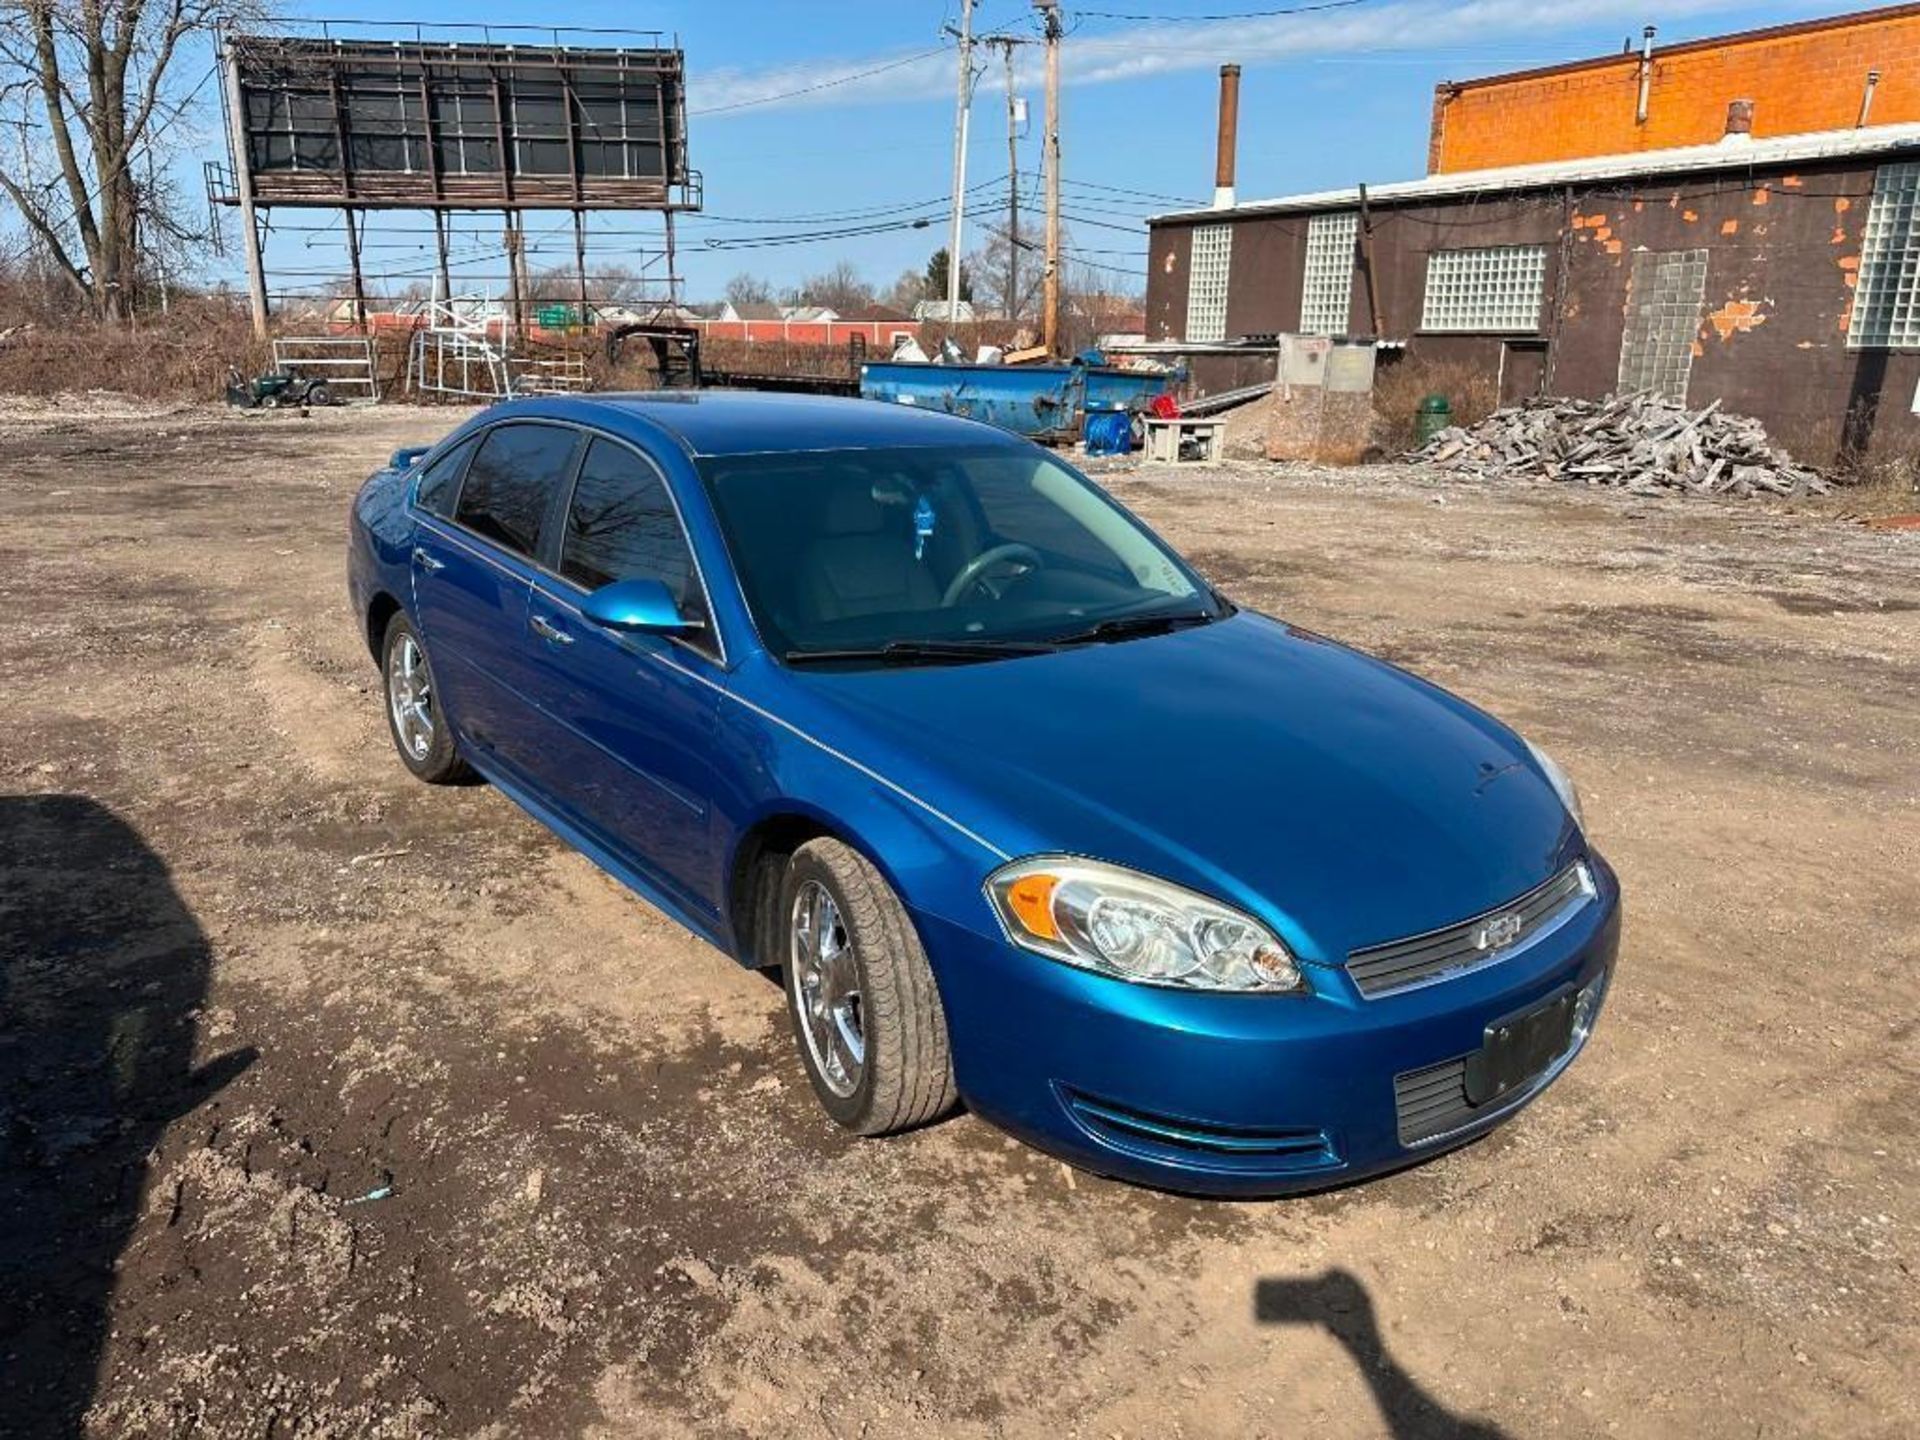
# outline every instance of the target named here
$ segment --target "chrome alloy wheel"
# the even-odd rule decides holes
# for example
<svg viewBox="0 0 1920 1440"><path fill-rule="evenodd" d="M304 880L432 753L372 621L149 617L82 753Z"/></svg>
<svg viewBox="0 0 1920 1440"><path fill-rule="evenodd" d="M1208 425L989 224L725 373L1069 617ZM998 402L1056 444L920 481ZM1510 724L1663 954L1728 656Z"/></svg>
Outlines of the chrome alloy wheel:
<svg viewBox="0 0 1920 1440"><path fill-rule="evenodd" d="M435 724L430 678L423 652L412 634L402 634L389 655L387 678L390 709L395 733L403 749L416 761L425 761L434 741Z"/></svg>
<svg viewBox="0 0 1920 1440"><path fill-rule="evenodd" d="M808 881L796 892L791 919L790 964L794 967L795 994L807 1048L818 1074L836 1097L851 1096L862 1082L866 1050L859 972L848 930L833 895L818 881Z"/></svg>

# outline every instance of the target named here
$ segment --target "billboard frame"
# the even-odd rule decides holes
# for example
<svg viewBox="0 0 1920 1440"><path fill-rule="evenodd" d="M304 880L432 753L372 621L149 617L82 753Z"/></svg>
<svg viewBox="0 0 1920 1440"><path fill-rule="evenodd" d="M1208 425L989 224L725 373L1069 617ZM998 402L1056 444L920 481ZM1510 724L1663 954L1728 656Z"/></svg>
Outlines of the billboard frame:
<svg viewBox="0 0 1920 1440"><path fill-rule="evenodd" d="M340 210L344 216L356 319L366 315L357 215L384 210L427 211L433 218L442 294L451 295L446 218L461 211L501 213L515 321L525 323L524 214L529 211L565 212L572 217L581 306L588 305L585 217L590 211L653 212L661 215L668 300L678 300L673 217L703 205L701 175L688 164L684 53L664 32L542 27L317 21L286 32L223 32L217 37L228 164L207 163L208 200L239 209L255 332L267 333L267 297L259 218L274 207ZM392 111L369 126L367 76L393 75ZM446 127L445 112L459 114L461 98L477 99L481 131ZM618 102L618 130L603 129L588 104ZM403 164L363 165L358 156L398 153ZM521 113L537 106L547 121L523 126ZM286 166L257 163L278 148L289 157ZM467 169L468 147L494 163ZM636 100L644 117L636 134L627 117ZM457 172L445 163L450 139L461 160ZM368 30L401 31L401 38L367 38ZM270 83L277 66L289 77L281 87ZM382 85L375 96L384 108L389 94ZM638 165L657 173L626 174ZM603 168L616 159L623 173Z"/></svg>

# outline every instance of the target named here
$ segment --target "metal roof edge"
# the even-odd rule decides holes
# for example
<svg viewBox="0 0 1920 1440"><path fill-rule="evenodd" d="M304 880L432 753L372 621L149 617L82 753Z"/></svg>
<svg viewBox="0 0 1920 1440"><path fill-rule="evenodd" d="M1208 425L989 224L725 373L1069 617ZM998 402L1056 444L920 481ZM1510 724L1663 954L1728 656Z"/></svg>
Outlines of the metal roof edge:
<svg viewBox="0 0 1920 1440"><path fill-rule="evenodd" d="M1366 187L1368 203L1381 205L1553 187L1567 184L1664 175L1747 169L1887 153L1920 147L1920 121L1900 124L1708 144L1473 171L1450 172ZM1212 217L1244 216L1348 208L1361 203L1358 186L1241 203L1230 207L1165 212L1148 217L1148 224L1199 221Z"/></svg>

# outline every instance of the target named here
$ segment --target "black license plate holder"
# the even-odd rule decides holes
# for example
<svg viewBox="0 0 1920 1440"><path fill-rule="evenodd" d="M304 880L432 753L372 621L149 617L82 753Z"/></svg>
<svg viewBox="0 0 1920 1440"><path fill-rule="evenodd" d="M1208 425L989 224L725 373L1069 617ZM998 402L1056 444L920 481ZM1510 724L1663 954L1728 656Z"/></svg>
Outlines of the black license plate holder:
<svg viewBox="0 0 1920 1440"><path fill-rule="evenodd" d="M1571 1047L1578 999L1574 987L1568 987L1533 1008L1487 1025L1480 1050L1467 1058L1465 1079L1467 1100L1477 1106L1497 1101L1525 1088Z"/></svg>

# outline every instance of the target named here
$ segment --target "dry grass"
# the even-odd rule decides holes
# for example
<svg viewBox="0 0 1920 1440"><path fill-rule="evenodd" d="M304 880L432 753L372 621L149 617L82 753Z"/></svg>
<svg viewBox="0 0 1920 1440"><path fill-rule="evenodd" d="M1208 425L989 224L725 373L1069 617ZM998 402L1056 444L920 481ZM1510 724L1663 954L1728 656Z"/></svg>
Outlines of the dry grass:
<svg viewBox="0 0 1920 1440"><path fill-rule="evenodd" d="M1845 415L1832 415L1785 422L1769 428L1770 439L1802 463L1812 465L1841 487L1829 501L1849 513L1872 514L1908 513L1920 508L1920 444L1882 440L1863 450L1849 435Z"/></svg>
<svg viewBox="0 0 1920 1440"><path fill-rule="evenodd" d="M703 346L703 361L708 369L752 373L808 375L847 378L856 374L849 346L844 345L811 345L774 341L749 342L730 338L714 338ZM886 357L870 351L868 358L877 359Z"/></svg>
<svg viewBox="0 0 1920 1440"><path fill-rule="evenodd" d="M1443 361L1405 356L1382 365L1375 376L1374 405L1376 416L1375 442L1389 454L1400 454L1414 447L1416 417L1420 401L1429 394L1445 395L1452 407L1452 423L1465 426L1476 424L1499 407L1498 379L1483 367L1459 361Z"/></svg>
<svg viewBox="0 0 1920 1440"><path fill-rule="evenodd" d="M128 326L82 319L24 324L0 343L0 393L47 395L103 388L142 398L178 400L220 398L229 364L254 374L270 366L269 348L253 339L246 313L220 300L182 301L169 316L144 318Z"/></svg>

